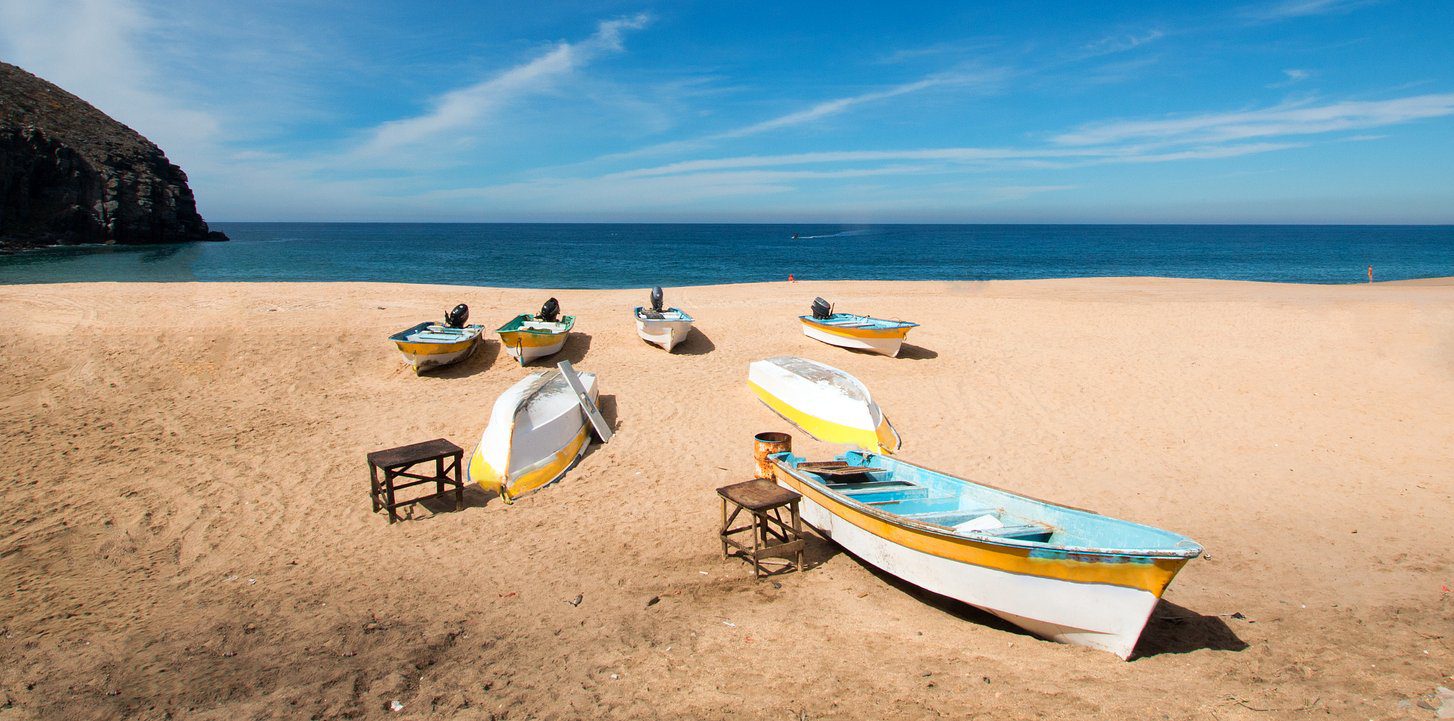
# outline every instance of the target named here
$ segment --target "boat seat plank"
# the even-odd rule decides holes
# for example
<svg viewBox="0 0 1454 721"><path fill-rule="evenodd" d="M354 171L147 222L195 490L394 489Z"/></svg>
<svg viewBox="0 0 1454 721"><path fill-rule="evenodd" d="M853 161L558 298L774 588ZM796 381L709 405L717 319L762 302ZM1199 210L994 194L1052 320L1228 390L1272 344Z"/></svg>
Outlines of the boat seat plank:
<svg viewBox="0 0 1454 721"><path fill-rule="evenodd" d="M960 518L967 520L986 515L996 515L1001 509L992 507L966 509L908 514L902 516L906 518L928 523L935 523L939 521Z"/></svg>
<svg viewBox="0 0 1454 721"><path fill-rule="evenodd" d="M828 487L849 496L862 495L868 493L899 489L905 490L919 488L917 485L900 481L871 481L863 483L847 484L829 484Z"/></svg>
<svg viewBox="0 0 1454 721"><path fill-rule="evenodd" d="M1008 525L997 528L972 531L969 533L1005 538L1015 539L1049 535L1053 533L1053 529L1048 526L1037 523Z"/></svg>

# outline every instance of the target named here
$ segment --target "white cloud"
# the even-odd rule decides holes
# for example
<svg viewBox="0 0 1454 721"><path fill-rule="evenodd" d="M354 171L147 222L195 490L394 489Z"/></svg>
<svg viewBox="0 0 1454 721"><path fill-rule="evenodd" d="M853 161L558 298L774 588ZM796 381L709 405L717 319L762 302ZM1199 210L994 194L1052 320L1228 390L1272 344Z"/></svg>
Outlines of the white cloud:
<svg viewBox="0 0 1454 721"><path fill-rule="evenodd" d="M416 165L418 157L409 151L427 144L435 144L447 137L454 144L468 141L480 133L482 123L494 112L520 98L549 91L555 83L600 55L621 51L624 31L643 28L650 19L644 13L633 17L601 22L595 34L578 43L560 43L538 57L471 85L448 92L434 100L429 111L417 116L385 122L370 131L362 144L349 154L352 159L386 165Z"/></svg>
<svg viewBox="0 0 1454 721"><path fill-rule="evenodd" d="M1095 42L1087 44L1084 49L1086 56L1096 56L1124 52L1157 40L1165 36L1164 32L1158 29L1154 29L1138 35L1133 33L1113 35L1105 37Z"/></svg>
<svg viewBox="0 0 1454 721"><path fill-rule="evenodd" d="M1347 12L1362 6L1373 4L1379 0L1283 0L1266 5L1244 9L1244 15L1255 20L1272 21L1302 17Z"/></svg>
<svg viewBox="0 0 1454 721"><path fill-rule="evenodd" d="M1088 125L1052 138L1057 144L1079 146L1129 142L1152 143L1211 143L1277 136L1291 136L1380 127L1454 114L1454 94L1430 94L1382 101L1348 101L1316 106L1281 106L1251 111L1207 114L1173 119L1141 121L1118 121Z"/></svg>

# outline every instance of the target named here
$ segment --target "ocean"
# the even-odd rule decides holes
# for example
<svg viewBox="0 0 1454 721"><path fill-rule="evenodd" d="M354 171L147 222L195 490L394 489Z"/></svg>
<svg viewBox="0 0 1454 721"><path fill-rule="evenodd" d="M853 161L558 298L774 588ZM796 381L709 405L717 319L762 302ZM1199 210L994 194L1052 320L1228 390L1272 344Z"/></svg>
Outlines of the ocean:
<svg viewBox="0 0 1454 721"><path fill-rule="evenodd" d="M1376 281L1454 275L1454 226L1084 225L887 225L627 224L217 223L231 242L142 246L87 246L43 249L0 255L0 284L105 281L368 281L543 288L618 288L715 284L799 279L974 280L1109 276L1155 276L1330 284L1367 282L1366 266L1373 265Z"/></svg>

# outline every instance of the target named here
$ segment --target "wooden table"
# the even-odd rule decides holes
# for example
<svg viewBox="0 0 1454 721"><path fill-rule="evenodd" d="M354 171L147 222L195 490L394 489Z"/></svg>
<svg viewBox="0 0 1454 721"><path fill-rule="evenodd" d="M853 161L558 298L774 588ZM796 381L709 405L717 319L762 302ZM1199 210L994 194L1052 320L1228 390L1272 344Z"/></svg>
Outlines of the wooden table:
<svg viewBox="0 0 1454 721"><path fill-rule="evenodd" d="M738 555L752 563L756 578L773 574L763 564L763 559L776 558L783 559L783 566L774 572L801 570L804 546L799 511L800 494L780 486L770 480L760 478L716 489L722 500L722 521L720 533L724 557ZM733 524L743 511L750 515L747 525L734 528ZM749 531L752 536L750 545L733 536Z"/></svg>
<svg viewBox="0 0 1454 721"><path fill-rule="evenodd" d="M399 519L397 508L415 503L444 496L449 492L445 486L451 487L455 497L455 511L463 508L463 483L461 479L462 449L446 439L434 440L369 453L367 457L370 473L370 489L373 511L387 509L390 525ZM435 493L403 501L396 500L395 491L433 482L436 486ZM434 474L428 476L409 472L415 465L431 461L435 463ZM408 483L396 483L400 478L411 479Z"/></svg>

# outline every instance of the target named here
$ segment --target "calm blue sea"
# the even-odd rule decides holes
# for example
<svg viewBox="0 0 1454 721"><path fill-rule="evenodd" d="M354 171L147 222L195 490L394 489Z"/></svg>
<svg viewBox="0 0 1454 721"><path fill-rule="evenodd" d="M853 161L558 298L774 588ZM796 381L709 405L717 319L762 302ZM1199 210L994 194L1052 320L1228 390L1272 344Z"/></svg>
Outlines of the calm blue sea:
<svg viewBox="0 0 1454 721"><path fill-rule="evenodd" d="M1454 226L1006 225L548 224L215 223L233 239L229 242L127 247L100 246L47 249L0 256L0 284L87 281L370 281L550 288L603 288L669 286L783 280L791 273L799 279L940 279L973 280L1100 276L1161 276L1311 283L1365 283L1367 266L1373 264L1378 281L1454 275Z"/></svg>

